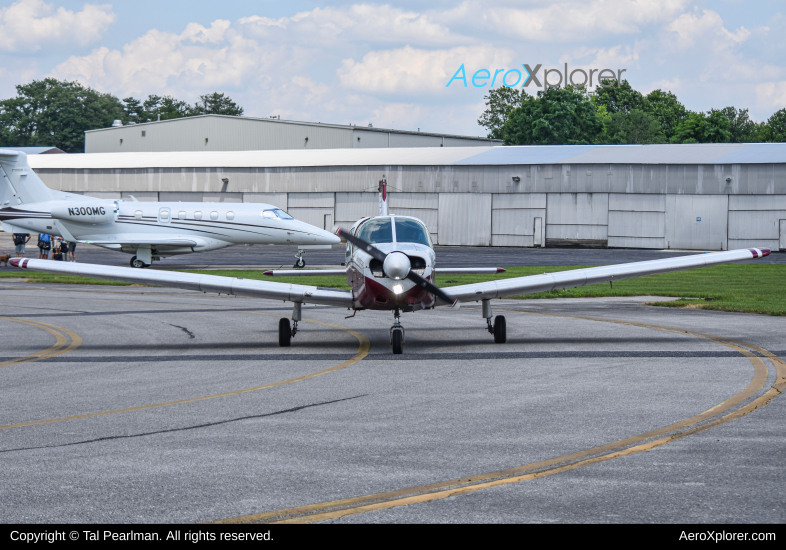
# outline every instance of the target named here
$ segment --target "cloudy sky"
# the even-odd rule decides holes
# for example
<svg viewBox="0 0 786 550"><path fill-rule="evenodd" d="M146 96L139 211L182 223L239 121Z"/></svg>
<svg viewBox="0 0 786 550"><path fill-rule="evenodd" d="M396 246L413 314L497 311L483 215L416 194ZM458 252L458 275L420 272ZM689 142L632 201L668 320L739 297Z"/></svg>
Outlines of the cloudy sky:
<svg viewBox="0 0 786 550"><path fill-rule="evenodd" d="M218 90L229 94L252 116L280 115L284 119L357 124L469 135L486 135L477 124L488 88L446 84L463 63L469 76L477 70L521 69L522 64L577 68L623 69L633 87L645 93L657 88L672 90L689 109L703 111L730 105L748 109L757 121L786 106L786 0L718 1L656 0L455 1L360 3L289 1L142 0L98 3L66 0L20 0L0 3L0 98L12 97L15 85L48 76L76 81L118 96L170 95L192 102L201 94Z"/></svg>

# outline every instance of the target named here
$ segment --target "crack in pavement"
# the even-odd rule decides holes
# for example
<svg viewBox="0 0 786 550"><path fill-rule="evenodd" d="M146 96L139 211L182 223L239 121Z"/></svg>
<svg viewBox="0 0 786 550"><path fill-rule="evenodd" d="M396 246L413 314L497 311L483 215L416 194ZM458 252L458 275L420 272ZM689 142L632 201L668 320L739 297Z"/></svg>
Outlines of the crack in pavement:
<svg viewBox="0 0 786 550"><path fill-rule="evenodd" d="M309 408L338 403L368 396L368 394L363 394L357 396L310 404L258 415L252 415L191 426L125 435L107 436L93 439L61 444L0 450L0 453L5 453L55 448L79 445L112 440L133 438L177 432L186 431L232 423L252 419L257 419L284 414L295 412Z"/></svg>

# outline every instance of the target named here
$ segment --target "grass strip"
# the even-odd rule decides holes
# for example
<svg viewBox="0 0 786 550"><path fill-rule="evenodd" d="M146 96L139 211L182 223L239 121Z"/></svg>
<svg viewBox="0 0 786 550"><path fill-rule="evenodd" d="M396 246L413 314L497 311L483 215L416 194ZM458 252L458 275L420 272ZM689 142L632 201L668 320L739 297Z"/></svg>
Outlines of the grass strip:
<svg viewBox="0 0 786 550"><path fill-rule="evenodd" d="M635 296L663 296L681 298L673 302L658 302L650 304L661 307L686 307L702 309L786 316L786 265L729 264L704 268L657 275L615 282L612 288L608 283L569 289L510 297L514 299L530 299L580 297ZM186 272L337 288L349 288L344 276L265 277L262 270L234 270L199 270ZM444 287L505 278L531 275L568 270L591 266L554 266L548 267L510 267L503 275L445 275L437 277L437 284ZM27 282L69 284L87 284L129 286L127 283L48 273L30 272L23 273L14 270L0 272L0 278L24 278Z"/></svg>

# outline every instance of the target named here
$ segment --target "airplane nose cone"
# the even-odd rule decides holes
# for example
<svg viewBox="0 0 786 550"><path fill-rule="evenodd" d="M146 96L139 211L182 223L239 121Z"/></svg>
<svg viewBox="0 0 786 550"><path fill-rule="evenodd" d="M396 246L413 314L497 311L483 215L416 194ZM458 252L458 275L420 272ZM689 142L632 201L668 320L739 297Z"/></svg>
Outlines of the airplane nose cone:
<svg viewBox="0 0 786 550"><path fill-rule="evenodd" d="M395 280L400 280L406 278L410 271L411 265L409 258L404 254L400 252L393 252L387 255L383 263L383 272L389 277Z"/></svg>
<svg viewBox="0 0 786 550"><path fill-rule="evenodd" d="M317 229L316 236L317 240L317 244L321 244L330 245L338 244L342 241L338 236L328 231L322 230Z"/></svg>

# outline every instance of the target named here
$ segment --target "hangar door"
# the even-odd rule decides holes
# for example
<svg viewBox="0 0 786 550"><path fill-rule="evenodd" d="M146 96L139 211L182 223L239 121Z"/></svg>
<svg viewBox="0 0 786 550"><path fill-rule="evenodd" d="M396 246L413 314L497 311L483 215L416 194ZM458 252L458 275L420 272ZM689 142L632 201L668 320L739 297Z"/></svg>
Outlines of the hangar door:
<svg viewBox="0 0 786 550"><path fill-rule="evenodd" d="M439 198L438 235L439 245L478 246L489 246L491 242L492 200L492 194L468 193L440 193Z"/></svg>
<svg viewBox="0 0 786 550"><path fill-rule="evenodd" d="M667 248L676 249L703 250L728 250L728 195L667 195L666 202L666 234Z"/></svg>

